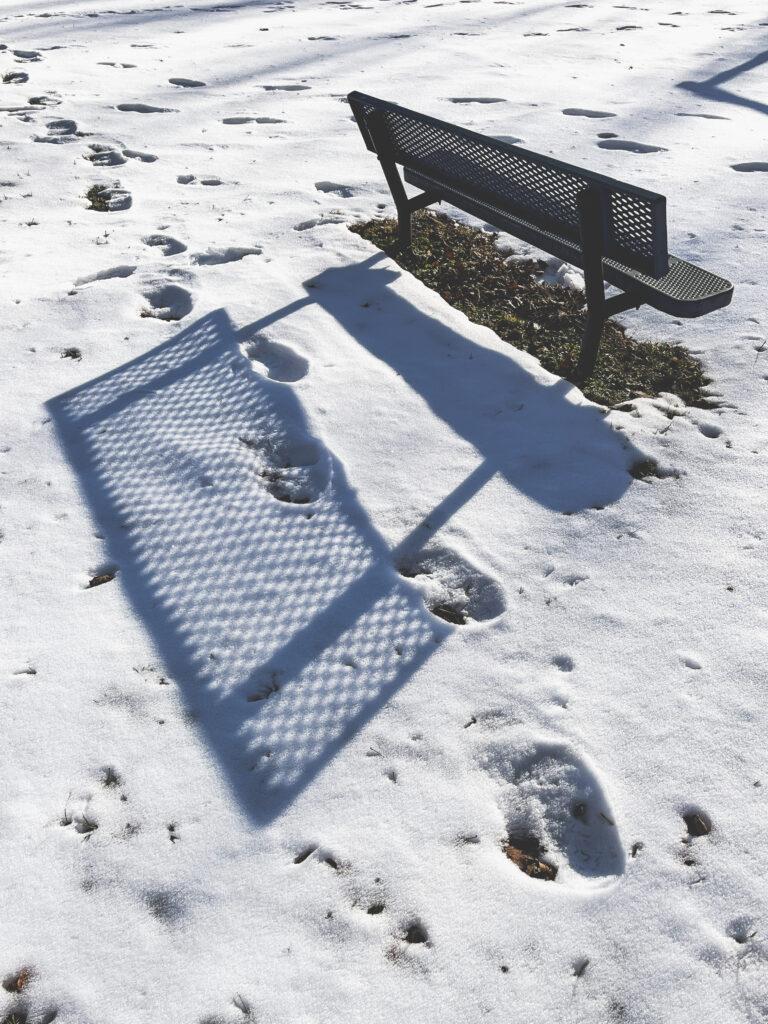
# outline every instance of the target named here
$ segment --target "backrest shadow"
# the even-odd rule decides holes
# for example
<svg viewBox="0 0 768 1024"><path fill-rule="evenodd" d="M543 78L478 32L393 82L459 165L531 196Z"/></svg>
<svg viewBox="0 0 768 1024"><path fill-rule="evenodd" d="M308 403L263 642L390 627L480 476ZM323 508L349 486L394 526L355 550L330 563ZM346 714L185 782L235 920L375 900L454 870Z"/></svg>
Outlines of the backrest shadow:
<svg viewBox="0 0 768 1024"><path fill-rule="evenodd" d="M580 404L577 390L563 379L548 385L505 354L479 345L420 310L390 287L401 272L379 265L387 260L381 252L360 263L327 270L304 284L308 292L307 303L317 303L335 318L358 343L396 370L402 379L424 398L434 413L476 448L486 464L485 479L498 472L521 493L553 511L569 513L616 502L633 482L629 469L647 457L605 421L605 411L590 403ZM244 327L239 334L245 338L276 321L274 315ZM300 300L285 310L290 312L301 307ZM375 401L370 414L375 418Z"/></svg>

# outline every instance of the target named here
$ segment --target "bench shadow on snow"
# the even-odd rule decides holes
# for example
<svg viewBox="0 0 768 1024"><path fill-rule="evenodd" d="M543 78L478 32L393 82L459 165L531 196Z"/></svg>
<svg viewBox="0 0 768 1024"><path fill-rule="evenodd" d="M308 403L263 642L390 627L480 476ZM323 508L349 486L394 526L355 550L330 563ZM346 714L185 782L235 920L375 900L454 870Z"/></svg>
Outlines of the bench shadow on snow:
<svg viewBox="0 0 768 1024"><path fill-rule="evenodd" d="M742 75L768 63L768 50L763 50L751 58L733 67L718 73L703 81L685 81L677 83L678 87L710 101L719 102L745 107L765 114L768 113L768 104L733 91L723 87L726 83L730 84Z"/></svg>
<svg viewBox="0 0 768 1024"><path fill-rule="evenodd" d="M403 380L427 402L433 412L476 449L481 459L473 473L426 518L437 530L497 472L533 501L556 512L571 513L616 502L631 484L628 469L647 457L606 423L604 413L594 404L576 405L568 396L578 394L571 384L559 377L550 385L541 384L512 358L513 348L506 355L480 346L420 310L388 286L404 275L380 252L359 264L329 269L306 283L308 297L245 328L243 334L263 330L303 304L316 303L332 315L359 344L394 369ZM371 395L371 415L375 417L375 395Z"/></svg>
<svg viewBox="0 0 768 1024"><path fill-rule="evenodd" d="M370 274L357 267L320 276L309 297L236 333L223 310L213 312L147 354L48 402L64 447L106 540L108 557L120 568L118 577L196 723L245 810L257 825L273 819L415 672L452 628L429 612L415 587L394 569L399 560L418 551L442 523L496 471L504 472L519 488L550 508L560 507L555 474L562 473L571 510L617 499L630 482L620 440L590 408L567 403L559 386L543 387L503 356L481 350L392 295L387 322L408 314L409 337L419 339L422 356L391 330L356 334L366 346L408 369L407 380L423 389L436 411L473 440L486 460L428 517L392 551L369 522L333 453L308 433L306 419L293 388L255 374L237 341L316 298L347 327L359 308L350 297L371 286ZM513 395L524 396L525 409L496 420L492 435L486 417L473 427L482 399L465 401L465 382L426 369L431 349L447 345L476 351L472 366L484 378L483 401L493 409ZM531 448L553 464L542 470L530 465ZM385 287L387 275L378 274L376 287Z"/></svg>

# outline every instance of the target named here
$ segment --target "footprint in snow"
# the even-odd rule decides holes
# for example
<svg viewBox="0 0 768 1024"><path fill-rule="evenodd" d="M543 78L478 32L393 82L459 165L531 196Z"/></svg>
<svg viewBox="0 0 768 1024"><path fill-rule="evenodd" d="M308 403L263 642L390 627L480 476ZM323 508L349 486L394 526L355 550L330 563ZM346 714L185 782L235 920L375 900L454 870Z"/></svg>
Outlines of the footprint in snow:
<svg viewBox="0 0 768 1024"><path fill-rule="evenodd" d="M680 657L681 663L686 667L692 670L697 671L701 670L703 666L700 660L692 654L682 654Z"/></svg>
<svg viewBox="0 0 768 1024"><path fill-rule="evenodd" d="M140 103L122 103L116 105L116 109L122 112L133 112L145 114L152 113L160 113L179 112L175 108L169 108L159 107L148 104Z"/></svg>
<svg viewBox="0 0 768 1024"><path fill-rule="evenodd" d="M124 278L131 276L136 271L136 266L126 265L115 266L77 279L74 283L75 287L81 287L88 284L100 281Z"/></svg>
<svg viewBox="0 0 768 1024"><path fill-rule="evenodd" d="M26 62L33 62L41 60L41 55L38 51L30 50L13 50L12 52L17 61Z"/></svg>
<svg viewBox="0 0 768 1024"><path fill-rule="evenodd" d="M748 162L731 165L731 168L736 171L743 172L768 172L768 162L755 161L753 162Z"/></svg>
<svg viewBox="0 0 768 1024"><path fill-rule="evenodd" d="M726 930L728 937L738 944L746 944L753 938L757 936L759 928L758 921L752 916L745 915L731 921Z"/></svg>
<svg viewBox="0 0 768 1024"><path fill-rule="evenodd" d="M249 116L234 116L222 119L222 123L228 125L240 125L248 123L269 124L278 124L287 123L284 119L262 116L255 117Z"/></svg>
<svg viewBox="0 0 768 1024"><path fill-rule="evenodd" d="M50 135L55 136L63 136L74 135L77 131L77 125L75 121L68 119L58 119L46 123L46 127Z"/></svg>
<svg viewBox="0 0 768 1024"><path fill-rule="evenodd" d="M120 153L110 146L99 144L92 144L88 147L92 152L85 155L85 159L97 166L118 166L126 163L126 158Z"/></svg>
<svg viewBox="0 0 768 1024"><path fill-rule="evenodd" d="M2 75L2 82L5 84L25 84L29 79L29 74L22 72L9 72Z"/></svg>
<svg viewBox="0 0 768 1024"><path fill-rule="evenodd" d="M337 224L344 223L344 217L332 217L320 217L301 222L294 226L294 230L299 231L309 230L316 227L331 224Z"/></svg>
<svg viewBox="0 0 768 1024"><path fill-rule="evenodd" d="M330 470L327 456L316 441L302 431L281 428L258 437L241 436L237 439L247 453L250 465L254 466L258 480L271 495L279 501L296 505L304 505L318 501L330 482Z"/></svg>
<svg viewBox="0 0 768 1024"><path fill-rule="evenodd" d="M186 185L195 183L196 181L205 186L218 186L223 184L221 179L214 177L209 177L197 179L195 175L188 174L177 175L177 182L180 184Z"/></svg>
<svg viewBox="0 0 768 1024"><path fill-rule="evenodd" d="M425 604L432 614L454 625L464 625L471 621L479 622L493 619L502 614L506 606L502 589L497 583L450 549L436 545L429 545L417 551L401 555L396 564L398 572L413 583L420 592Z"/></svg>
<svg viewBox="0 0 768 1024"><path fill-rule="evenodd" d="M308 361L285 344L271 341L264 335L258 334L242 343L242 350L248 359L254 364L258 373L263 366L269 379L285 383L293 383L303 378L307 374L309 366Z"/></svg>
<svg viewBox="0 0 768 1024"><path fill-rule="evenodd" d="M207 83L201 81L179 77L173 77L168 80L170 84L184 88L195 88L206 87Z"/></svg>
<svg viewBox="0 0 768 1024"><path fill-rule="evenodd" d="M576 116L590 118L596 118L598 119L618 116L614 113L610 112L593 110L584 108L566 108L562 110L562 114L569 116Z"/></svg>
<svg viewBox="0 0 768 1024"><path fill-rule="evenodd" d="M160 282L146 286L142 294L147 304L139 315L143 318L152 318L167 321L179 321L189 314L193 305L192 297L189 291L180 285L171 283Z"/></svg>
<svg viewBox="0 0 768 1024"><path fill-rule="evenodd" d="M123 156L129 159L133 159L143 163L151 163L157 161L158 157L152 154L129 149L123 149L122 152Z"/></svg>
<svg viewBox="0 0 768 1024"><path fill-rule="evenodd" d="M355 191L351 187L341 184L328 181L315 182L315 189L324 193L332 193L344 198L349 198L355 195Z"/></svg>
<svg viewBox="0 0 768 1024"><path fill-rule="evenodd" d="M449 102L457 104L470 104L474 103L483 104L489 104L493 103L506 102L505 98L491 97L449 97Z"/></svg>
<svg viewBox="0 0 768 1024"><path fill-rule="evenodd" d="M127 190L121 187L119 182L115 182L112 186L105 186L93 185L85 195L90 204L89 209L99 212L115 212L129 209L132 204L132 196Z"/></svg>
<svg viewBox="0 0 768 1024"><path fill-rule="evenodd" d="M208 266L224 264L239 261L249 255L261 255L262 251L261 247L231 247L219 249L210 248L204 253L196 253L191 256L191 262L196 265Z"/></svg>
<svg viewBox="0 0 768 1024"><path fill-rule="evenodd" d="M622 150L642 154L661 152L667 152L666 148L632 141L617 139L606 139L597 143L598 147L606 149L617 150Z"/></svg>
<svg viewBox="0 0 768 1024"><path fill-rule="evenodd" d="M101 66L109 66L117 68L128 69L136 68L136 64L105 61L106 62L96 62Z"/></svg>
<svg viewBox="0 0 768 1024"><path fill-rule="evenodd" d="M566 673L573 671L574 667L574 661L570 656L564 655L559 655L552 658L552 664L560 671Z"/></svg>
<svg viewBox="0 0 768 1024"><path fill-rule="evenodd" d="M45 136L36 136L33 141L41 143L66 144L79 141L77 133L77 125L75 121L68 119L61 119L47 122L46 127L49 133Z"/></svg>
<svg viewBox="0 0 768 1024"><path fill-rule="evenodd" d="M700 433L704 436L711 439L715 439L719 437L723 434L723 430L719 425L710 423L701 422L697 423Z"/></svg>
<svg viewBox="0 0 768 1024"><path fill-rule="evenodd" d="M486 770L502 784L499 801L508 834L504 844L505 854L525 873L534 878L557 881L575 888L594 888L614 882L624 872L625 858L614 816L600 782L594 773L567 745L555 742L502 743L497 741L485 751L481 761Z"/></svg>
<svg viewBox="0 0 768 1024"><path fill-rule="evenodd" d="M267 91L305 91L311 89L311 86L294 84L290 84L286 85L263 85L262 88Z"/></svg>
<svg viewBox="0 0 768 1024"><path fill-rule="evenodd" d="M187 246L181 242L167 235L159 234L147 236L142 239L145 245L159 248L164 256L170 256L179 254L187 250Z"/></svg>

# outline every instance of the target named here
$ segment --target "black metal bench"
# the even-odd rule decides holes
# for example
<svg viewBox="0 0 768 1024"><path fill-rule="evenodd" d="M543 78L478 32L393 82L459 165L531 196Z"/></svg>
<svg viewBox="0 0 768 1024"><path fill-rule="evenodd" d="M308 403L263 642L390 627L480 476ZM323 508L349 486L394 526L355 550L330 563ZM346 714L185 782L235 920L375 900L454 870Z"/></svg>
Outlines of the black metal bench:
<svg viewBox="0 0 768 1024"><path fill-rule="evenodd" d="M378 155L398 212L400 245L411 245L411 216L414 211L443 200L569 263L584 269L587 317L578 370L579 378L584 381L593 372L604 322L611 316L646 303L675 317L698 317L729 304L734 289L729 281L667 253L666 197L453 125L355 91L348 98L367 148ZM396 165L401 164L405 181L424 190L417 196L408 198ZM621 289L621 294L605 297L605 281Z"/></svg>

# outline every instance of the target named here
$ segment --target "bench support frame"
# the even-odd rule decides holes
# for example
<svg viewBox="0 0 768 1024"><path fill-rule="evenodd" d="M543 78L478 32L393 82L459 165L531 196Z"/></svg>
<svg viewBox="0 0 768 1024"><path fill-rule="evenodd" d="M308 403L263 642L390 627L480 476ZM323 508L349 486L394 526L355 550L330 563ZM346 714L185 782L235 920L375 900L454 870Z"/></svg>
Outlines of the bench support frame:
<svg viewBox="0 0 768 1024"><path fill-rule="evenodd" d="M406 194L388 138L386 127L382 122L385 115L380 112L369 119L369 127L380 163L395 204L398 215L398 243L404 248L410 247L412 242L412 231L411 216L413 212L441 201L439 193L427 191L410 199Z"/></svg>
<svg viewBox="0 0 768 1024"><path fill-rule="evenodd" d="M601 202L599 192L595 189L587 188L580 194L578 201L579 205L583 271L585 279L585 294L587 309L587 317L577 370L578 379L583 382L592 375L596 363L604 322L612 316L632 308L639 308L643 301L639 296L628 293L621 293L606 299L602 265L603 258Z"/></svg>
<svg viewBox="0 0 768 1024"><path fill-rule="evenodd" d="M587 315L577 371L578 381L585 382L594 371L604 324L611 317L632 308L638 308L644 302L639 296L624 292L606 299L602 265L604 255L601 198L597 189L586 188L579 197L581 241ZM388 137L383 112L378 112L369 118L369 127L379 160L398 213L398 245L408 249L412 243L412 213L442 200L440 193L435 191L425 191L411 198L407 196Z"/></svg>

